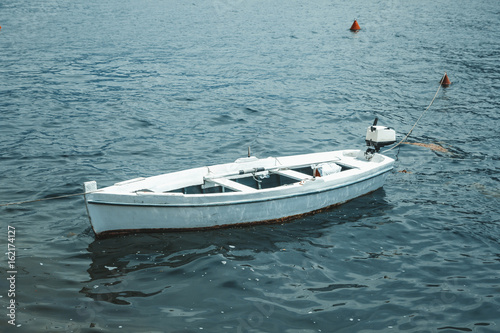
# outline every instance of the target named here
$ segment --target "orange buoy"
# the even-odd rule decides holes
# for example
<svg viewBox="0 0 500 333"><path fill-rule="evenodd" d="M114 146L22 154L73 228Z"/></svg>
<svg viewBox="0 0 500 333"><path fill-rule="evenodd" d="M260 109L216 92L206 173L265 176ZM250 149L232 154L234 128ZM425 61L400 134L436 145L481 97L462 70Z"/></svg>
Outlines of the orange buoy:
<svg viewBox="0 0 500 333"><path fill-rule="evenodd" d="M451 82L448 77L446 71L443 77L440 82L440 83L443 87L447 87L452 84L451 83Z"/></svg>
<svg viewBox="0 0 500 333"><path fill-rule="evenodd" d="M361 30L361 29L356 19L355 18L354 22L351 27L350 30L353 31L357 32L357 31Z"/></svg>

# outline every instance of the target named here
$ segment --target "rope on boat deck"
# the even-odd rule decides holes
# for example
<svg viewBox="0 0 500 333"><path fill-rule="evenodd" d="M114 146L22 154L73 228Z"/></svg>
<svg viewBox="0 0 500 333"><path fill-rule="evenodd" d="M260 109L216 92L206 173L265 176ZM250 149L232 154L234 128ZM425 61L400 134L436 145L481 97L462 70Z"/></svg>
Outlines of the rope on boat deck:
<svg viewBox="0 0 500 333"><path fill-rule="evenodd" d="M394 146L389 149L385 150L384 153L394 149L407 140L410 135L416 126L417 124L423 116L429 109L433 103L437 96L442 86L443 81L445 77L446 73L445 74L439 84L439 86L433 98L430 103L427 107L422 113L413 126L403 139Z"/></svg>
<svg viewBox="0 0 500 333"><path fill-rule="evenodd" d="M97 190L93 191L85 192L70 194L53 197L43 198L39 199L31 200L16 202L1 204L0 203L0 207L3 207L13 205L19 205L27 203L31 203L35 202L51 200L64 198L76 196L84 195L96 192L101 190Z"/></svg>

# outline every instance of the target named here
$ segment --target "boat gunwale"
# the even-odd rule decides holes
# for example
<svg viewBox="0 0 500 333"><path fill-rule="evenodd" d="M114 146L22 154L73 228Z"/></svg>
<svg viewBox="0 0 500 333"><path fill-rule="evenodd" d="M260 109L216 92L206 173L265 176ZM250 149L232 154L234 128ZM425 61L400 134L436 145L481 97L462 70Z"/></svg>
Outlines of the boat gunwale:
<svg viewBox="0 0 500 333"><path fill-rule="evenodd" d="M245 170L241 170L222 173L213 173L209 168L242 164L245 163L236 161L230 163L208 166L199 167L148 177L140 177L124 181L98 189L95 193L130 196L131 195L142 195L147 196L151 195L160 196L182 196L186 195L190 196L203 195L206 194L185 194L174 191L184 187L200 185L203 186L205 181L210 181L221 178L225 178L232 180L248 177L252 175L258 175L268 173L274 173L279 174L279 170L290 170L327 163L335 163L340 166L349 169L340 172L339 174L343 174L348 171L354 170L364 172L375 169L375 167L368 167L350 163L339 156L318 161L284 165L278 160L293 157L301 157L309 155L313 155L339 153L343 156L353 158L347 154L358 150L339 150L335 151L278 157L270 157L263 159L259 159L262 161L271 159L279 162L281 165L266 166L258 168L253 168ZM152 191L147 187L140 188L138 183L152 179L163 179L178 173L198 170L207 168L207 174L202 177L203 182L192 184L188 184L166 191ZM381 154L384 158L381 165L393 164L394 160ZM133 184L138 188L127 191L121 191L122 186L127 186ZM264 189L259 189L258 192L277 189L282 186L276 186L276 187ZM251 193L242 191L235 191L230 194L241 193ZM214 193L209 195L222 195L226 193ZM260 160L256 158L250 162L254 163ZM309 178L305 178L302 180L309 180ZM389 162L384 160L389 158ZM362 161L370 163L372 161ZM311 176L315 179L317 177Z"/></svg>
<svg viewBox="0 0 500 333"><path fill-rule="evenodd" d="M87 204L116 206L147 207L162 207L166 208L185 207L199 207L218 206L237 205L287 199L291 198L318 194L335 190L369 180L380 176L393 170L392 162L388 167L377 172L352 181L343 183L330 187L297 193L288 194L271 197L246 199L231 201L226 201L202 203L156 203L158 204L150 203L110 202L100 201L95 201L91 199L87 200ZM293 184L267 189L259 190L255 192L232 192L209 194L192 194L170 193L145 193L139 195L145 197L149 196L164 197L174 196L177 197L192 198L217 197L223 198L226 196L243 196L254 195L257 193L268 193L276 192L288 186L297 188L298 182ZM132 197L133 193L114 193L96 192L96 194L105 194L123 197Z"/></svg>

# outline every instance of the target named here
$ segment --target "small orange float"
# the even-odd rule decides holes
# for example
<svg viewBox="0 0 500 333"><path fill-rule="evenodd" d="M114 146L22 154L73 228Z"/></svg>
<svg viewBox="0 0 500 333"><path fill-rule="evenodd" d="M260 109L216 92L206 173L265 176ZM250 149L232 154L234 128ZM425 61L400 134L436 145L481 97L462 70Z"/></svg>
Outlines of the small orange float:
<svg viewBox="0 0 500 333"><path fill-rule="evenodd" d="M360 30L361 30L361 29L356 19L355 18L354 22L351 27L350 30L356 32Z"/></svg>

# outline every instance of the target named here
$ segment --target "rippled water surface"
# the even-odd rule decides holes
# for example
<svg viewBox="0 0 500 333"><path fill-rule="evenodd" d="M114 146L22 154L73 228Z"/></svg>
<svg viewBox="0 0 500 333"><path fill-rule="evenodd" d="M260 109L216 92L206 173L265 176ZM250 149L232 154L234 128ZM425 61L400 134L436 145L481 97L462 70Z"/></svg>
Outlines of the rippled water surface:
<svg viewBox="0 0 500 333"><path fill-rule="evenodd" d="M257 157L275 156L363 147L365 129L377 115L380 123L395 128L402 139L430 103L446 70L453 84L440 91L408 141L386 154L397 159L395 169L382 189L334 209L287 223L201 232L133 235L95 241L81 196L0 207L1 225L0 246L8 252L8 227L15 228L15 296L9 296L8 254L1 257L0 328L2 332L387 332L500 332L500 159L499 155L500 61L500 3L496 1L378 1L156 0L49 1L3 0L0 4L0 204L45 198L81 192L83 181L96 180L101 187L128 179L235 160L246 155L248 145ZM9 323L9 303L15 299L15 327ZM348 30L355 17L363 29L356 34Z"/></svg>

